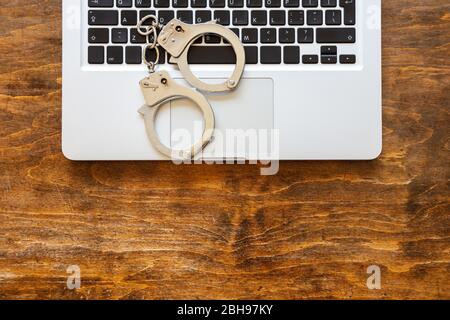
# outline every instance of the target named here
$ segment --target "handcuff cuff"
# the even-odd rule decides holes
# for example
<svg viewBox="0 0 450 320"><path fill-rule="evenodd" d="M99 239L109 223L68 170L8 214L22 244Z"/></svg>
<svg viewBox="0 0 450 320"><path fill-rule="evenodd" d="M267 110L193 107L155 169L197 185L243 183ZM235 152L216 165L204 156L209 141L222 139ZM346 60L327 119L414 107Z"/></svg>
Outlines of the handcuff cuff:
<svg viewBox="0 0 450 320"><path fill-rule="evenodd" d="M147 15L140 20L137 25L137 31L148 40L143 50L142 57L144 64L148 67L149 75L139 82L146 104L138 110L144 117L147 134L150 141L156 149L164 155L173 158L190 159L200 152L212 139L215 126L214 112L207 99L199 91L180 85L171 77L167 71L155 71L160 56L159 45L170 54L169 63L175 63L186 81L198 90L208 92L227 92L235 89L239 83L245 68L245 52L242 44L234 32L227 28L212 21L205 23L193 25L184 23L177 19L173 19L166 25L161 25L154 15ZM166 102L183 98L187 98L198 105L203 114L204 121L204 128L201 140L184 150L177 150L167 147L160 141L155 128L155 121L158 110ZM232 46L236 56L236 63L235 68L229 79L220 84L207 84L196 77L192 72L188 63L188 55L190 47L196 40L207 34L215 34L220 36ZM149 61L146 54L150 50L155 50L155 61ZM150 18L152 21L151 25L144 25ZM162 30L158 36L158 28Z"/></svg>

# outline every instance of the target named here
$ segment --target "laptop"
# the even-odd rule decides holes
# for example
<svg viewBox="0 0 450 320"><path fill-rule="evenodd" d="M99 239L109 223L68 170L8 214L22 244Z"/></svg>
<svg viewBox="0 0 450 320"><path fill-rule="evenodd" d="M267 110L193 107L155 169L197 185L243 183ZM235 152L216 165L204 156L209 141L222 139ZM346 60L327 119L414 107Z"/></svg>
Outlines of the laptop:
<svg viewBox="0 0 450 320"><path fill-rule="evenodd" d="M146 39L137 32L136 26L139 20L148 15L155 15L159 23L163 25L176 18L186 23L203 23L213 20L232 29L244 45L247 65L237 90L224 94L212 94L204 93L214 111L216 122L215 139L204 149L203 158L224 159L331 160L365 160L377 158L382 148L381 65L381 0L63 0L63 84L62 111L62 149L65 156L72 160L170 160L156 150L147 137L144 119L138 111L145 102L138 83L149 73L141 58ZM201 136L202 116L197 107L187 100L179 99L160 107L155 124L161 143L176 149ZM217 35L211 34L200 37L190 49L188 57L193 73L205 82L223 82L233 71L234 53L230 45ZM159 58L158 70L165 70L179 83L189 86L175 65L171 64L167 53L162 52ZM255 136L259 147L256 152L249 152L248 142ZM241 143L227 144L241 139Z"/></svg>

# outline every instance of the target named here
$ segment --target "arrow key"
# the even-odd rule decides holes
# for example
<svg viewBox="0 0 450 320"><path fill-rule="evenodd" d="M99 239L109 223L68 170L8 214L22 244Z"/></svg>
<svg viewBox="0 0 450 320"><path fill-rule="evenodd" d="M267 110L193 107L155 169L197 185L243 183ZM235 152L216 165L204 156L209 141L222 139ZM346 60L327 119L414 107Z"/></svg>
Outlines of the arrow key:
<svg viewBox="0 0 450 320"><path fill-rule="evenodd" d="M355 64L356 62L356 55L341 55L340 58L340 63L343 64Z"/></svg>

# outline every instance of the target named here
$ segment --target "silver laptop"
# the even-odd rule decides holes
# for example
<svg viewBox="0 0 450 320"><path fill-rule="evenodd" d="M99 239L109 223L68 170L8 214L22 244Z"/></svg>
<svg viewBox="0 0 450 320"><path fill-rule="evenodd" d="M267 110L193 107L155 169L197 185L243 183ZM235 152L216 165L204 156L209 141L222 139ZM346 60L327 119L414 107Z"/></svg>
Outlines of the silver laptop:
<svg viewBox="0 0 450 320"><path fill-rule="evenodd" d="M64 156L73 160L163 160L167 159L154 148L147 138L143 117L138 111L144 102L138 83L148 72L142 61L142 50L146 40L137 32L136 23L145 15L154 14L163 25L175 17L187 23L201 23L216 19L218 23L229 27L240 37L245 48L247 65L239 87L231 93L206 95L215 113L216 123L215 139L204 150L203 158L230 158L295 160L374 159L380 154L382 146L381 71L381 0L63 0L63 77L62 144ZM200 111L188 101L177 100L161 107L156 120L157 132L162 142L169 146L182 148L183 144L198 138L202 120ZM189 50L189 60L193 73L206 82L222 82L233 71L234 53L230 46L217 35L207 35L198 40ZM233 135L246 138L252 137L255 132L260 146L265 143L269 145L264 152L249 152L246 143L227 145ZM162 53L159 60L159 69L168 71L174 79L188 86L175 66L169 63L167 54Z"/></svg>

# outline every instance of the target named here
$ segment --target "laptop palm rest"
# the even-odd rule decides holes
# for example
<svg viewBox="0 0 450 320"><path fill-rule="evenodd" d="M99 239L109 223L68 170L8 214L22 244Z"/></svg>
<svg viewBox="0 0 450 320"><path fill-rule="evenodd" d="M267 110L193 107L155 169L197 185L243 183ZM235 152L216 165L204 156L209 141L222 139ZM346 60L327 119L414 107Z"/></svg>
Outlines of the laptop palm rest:
<svg viewBox="0 0 450 320"><path fill-rule="evenodd" d="M242 79L238 88L230 93L205 94L214 111L216 128L213 141L205 148L201 157L205 159L256 159L257 145L269 135L274 125L274 91L272 79L266 78L262 79ZM202 113L194 103L186 99L180 99L171 102L170 110L171 128L170 133L171 147L178 149L186 148L201 138L203 130ZM226 79L205 79L205 82L222 82Z"/></svg>

